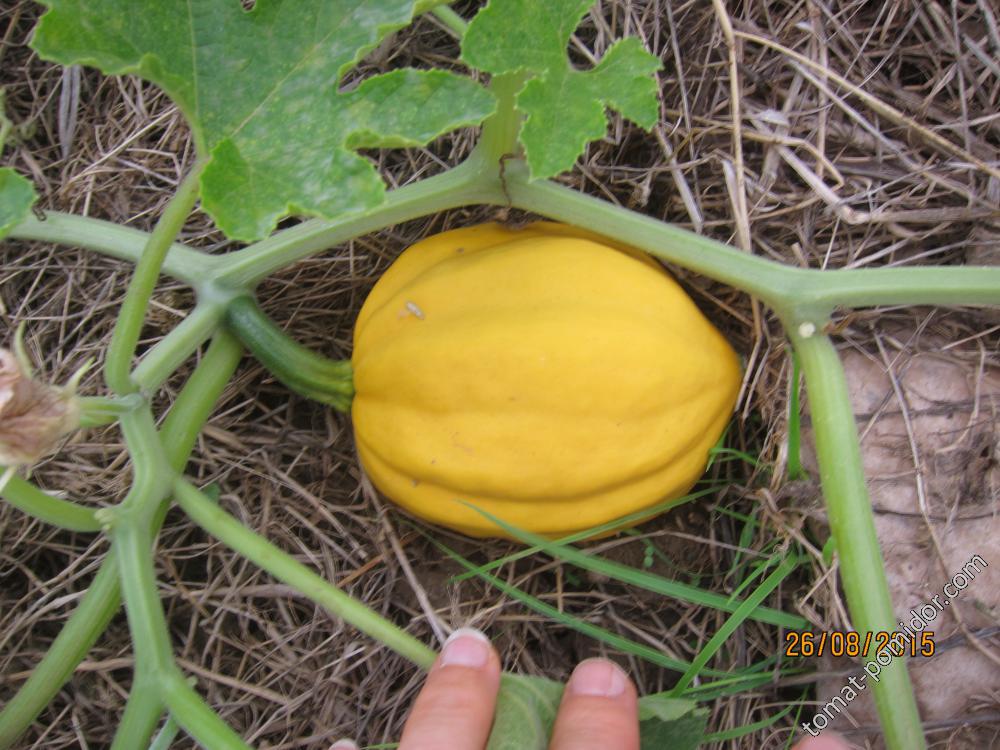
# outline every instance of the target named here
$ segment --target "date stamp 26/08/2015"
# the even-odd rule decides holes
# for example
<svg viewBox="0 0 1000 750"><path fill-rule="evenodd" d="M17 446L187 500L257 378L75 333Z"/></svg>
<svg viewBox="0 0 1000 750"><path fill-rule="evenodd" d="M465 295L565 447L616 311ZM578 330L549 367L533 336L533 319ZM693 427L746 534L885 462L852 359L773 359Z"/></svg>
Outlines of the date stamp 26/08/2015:
<svg viewBox="0 0 1000 750"><path fill-rule="evenodd" d="M934 631L925 631L920 633L919 641L900 631L891 632L885 631L861 633L854 631L844 631L834 630L817 632L805 631L789 631L785 636L784 656L789 657L822 657L826 655L837 657L866 657L887 650L894 656L928 657L933 656L935 651Z"/></svg>
<svg viewBox="0 0 1000 750"><path fill-rule="evenodd" d="M861 673L854 677L815 714L811 722L801 722L802 729L812 736L817 736L866 688L869 680L878 682L880 673L893 659L908 656L932 656L935 652L934 632L926 629L973 581L989 565L983 557L976 553L942 588L942 594L933 596L931 602L910 610L911 619L898 622L899 630L891 632L860 633L852 631L795 631L786 635L784 652L786 656L821 656L825 655L870 658L864 665Z"/></svg>

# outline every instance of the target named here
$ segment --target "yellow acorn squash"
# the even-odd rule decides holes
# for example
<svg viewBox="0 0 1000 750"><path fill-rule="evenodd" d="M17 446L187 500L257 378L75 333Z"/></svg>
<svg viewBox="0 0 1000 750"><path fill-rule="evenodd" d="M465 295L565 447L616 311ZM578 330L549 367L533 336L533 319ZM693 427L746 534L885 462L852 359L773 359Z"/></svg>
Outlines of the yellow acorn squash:
<svg viewBox="0 0 1000 750"><path fill-rule="evenodd" d="M563 225L538 222L518 230L491 223L437 234L408 248L379 279L362 307L354 331L352 417L360 459L378 490L421 518L476 536L507 536L501 529L461 501L475 505L516 526L552 537L594 526L686 493L705 469L709 449L717 441L734 408L741 376L737 355L673 279L646 255Z"/></svg>

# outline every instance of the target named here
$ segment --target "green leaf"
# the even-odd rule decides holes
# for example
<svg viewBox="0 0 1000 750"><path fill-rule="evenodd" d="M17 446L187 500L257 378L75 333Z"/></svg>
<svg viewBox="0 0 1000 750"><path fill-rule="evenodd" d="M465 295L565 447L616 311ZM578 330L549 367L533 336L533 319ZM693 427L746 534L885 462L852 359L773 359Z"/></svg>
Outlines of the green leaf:
<svg viewBox="0 0 1000 750"><path fill-rule="evenodd" d="M564 688L561 683L543 678L503 674L493 727L486 750L543 750L547 748ZM709 713L707 709L699 708L694 701L672 698L663 692L639 698L640 737L642 750L694 750L702 741Z"/></svg>
<svg viewBox="0 0 1000 750"><path fill-rule="evenodd" d="M17 173L11 167L0 168L0 238L4 237L27 217L37 197L31 182Z"/></svg>
<svg viewBox="0 0 1000 750"><path fill-rule="evenodd" d="M550 177L571 168L588 143L603 136L607 128L605 106L614 109L643 128L649 129L656 123L659 114L655 73L661 66L658 59L644 50L638 38L626 38L613 45L592 70L578 70L572 66L567 54L567 46L571 35L590 6L592 0L493 0L473 19L463 40L462 59L472 66L495 75L522 71L531 78L517 96L515 105L527 116L519 137L524 149L532 178Z"/></svg>
<svg viewBox="0 0 1000 750"><path fill-rule="evenodd" d="M688 700L672 698L664 692L643 696L639 701L640 735L641 750L695 750L702 743L709 714L707 709L697 707L696 703Z"/></svg>
<svg viewBox="0 0 1000 750"><path fill-rule="evenodd" d="M562 696L564 684L543 678L504 674L501 679L495 719L486 750L545 750L549 745L549 739ZM693 750L701 743L708 720L708 711L693 701L672 698L665 693L657 693L639 698L639 729L642 750Z"/></svg>
<svg viewBox="0 0 1000 750"><path fill-rule="evenodd" d="M283 215L298 213L330 218L378 205L384 198L384 184L369 161L353 152L360 147L422 144L455 127L477 124L494 110L493 97L470 79L442 71L402 70L370 78L350 92L337 92L345 73L384 37L412 20L413 0L259 0L249 13L235 0L45 0L50 9L37 27L32 45L44 57L65 64L90 64L109 74L134 73L161 86L183 112L191 126L200 155L210 158L201 179L202 206L229 237L250 241L268 234Z"/></svg>
<svg viewBox="0 0 1000 750"><path fill-rule="evenodd" d="M546 750L564 687L561 683L543 678L504 674L501 681L501 686L496 707L494 722L486 750Z"/></svg>

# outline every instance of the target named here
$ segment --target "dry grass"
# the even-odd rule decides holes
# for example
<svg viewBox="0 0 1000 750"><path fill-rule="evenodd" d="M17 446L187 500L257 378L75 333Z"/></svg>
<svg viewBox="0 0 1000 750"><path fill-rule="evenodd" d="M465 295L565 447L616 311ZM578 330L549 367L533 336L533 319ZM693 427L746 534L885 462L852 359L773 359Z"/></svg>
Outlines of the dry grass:
<svg viewBox="0 0 1000 750"><path fill-rule="evenodd" d="M638 34L663 61L661 125L649 135L617 119L564 182L587 192L783 262L817 268L996 262L1000 249L1000 36L995 6L987 2L825 2L711 3L609 0L581 26L570 53L584 65L624 34ZM604 650L592 641L549 624L476 581L449 583L456 569L397 512L363 490L347 420L285 392L248 360L239 372L200 440L188 472L221 488L223 504L250 526L427 643L460 624L474 624L495 636L507 668L564 679L575 660ZM158 572L177 653L213 706L254 745L276 748L322 748L346 733L371 744L394 740L421 679L416 670L224 549L175 512L159 538ZM598 543L605 554L639 565L648 543L663 553L652 569L724 593L740 582L727 574L737 553L752 559L774 539L801 542L813 560L773 603L830 629L847 625L845 608L808 519L822 518L816 485L784 481L788 355L781 328L769 311L737 291L675 268L696 299L746 357L748 375L730 445L761 457L761 470L728 463L726 492L643 525L640 535ZM25 46L39 9L32 2L11 2L0 8L0 81L20 137L2 157L37 184L44 206L149 228L193 157L186 126L161 93L135 79L106 79L90 70L69 73L40 60ZM26 321L28 347L43 372L61 382L89 356L101 360L130 269L123 264L70 248L6 241L0 271L0 315L7 330ZM12 694L66 619L107 547L90 536L58 532L0 504L0 702ZM353 318L373 281L402 248L431 232L492 218L493 209L470 209L429 217L356 240L274 275L259 290L266 308L303 342L330 355L348 355ZM719 628L723 615L593 579L537 556L503 568L503 578L567 612L687 660ZM126 623L120 615L25 740L23 747L101 747L110 741L129 686L132 662ZM988 311L895 309L846 313L836 323L843 345L879 356L875 341L887 336L895 353L916 351L922 338L893 338L900 329L930 331L953 343L946 356L985 368L998 367L997 317ZM97 504L120 500L129 481L129 465L116 430L85 432L34 471L39 485ZM369 57L362 74L400 66L440 64L455 55L456 44L427 18ZM804 680L790 677L770 687L715 702L710 726L717 732L759 720L803 696ZM474 139L463 132L420 150L374 154L392 186L426 177L463 158ZM1000 740L995 695L955 723L928 735L942 747L986 747ZM747 623L712 665L737 670L778 652L781 635L771 628ZM172 328L191 307L192 295L178 283L162 283L142 338L147 346ZM452 547L480 563L513 549L506 543L479 544L435 530ZM183 241L212 250L229 246L200 213L188 223ZM633 660L627 665L645 693L668 688L676 676ZM791 717L740 746L777 747L790 736ZM746 548L739 547L741 526L718 508L756 515L761 524ZM185 379L182 371L162 391L165 405ZM101 392L96 368L83 392ZM871 726L853 739L879 743Z"/></svg>

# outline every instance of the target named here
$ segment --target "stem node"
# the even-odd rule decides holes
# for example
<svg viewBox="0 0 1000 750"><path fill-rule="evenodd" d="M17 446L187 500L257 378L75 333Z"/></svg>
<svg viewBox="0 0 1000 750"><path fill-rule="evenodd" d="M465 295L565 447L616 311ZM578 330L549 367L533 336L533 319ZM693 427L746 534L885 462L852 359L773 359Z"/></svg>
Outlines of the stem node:
<svg viewBox="0 0 1000 750"><path fill-rule="evenodd" d="M102 531L106 533L111 531L120 521L120 515L116 508L108 507L106 508L100 508L94 511L94 518L101 526Z"/></svg>

